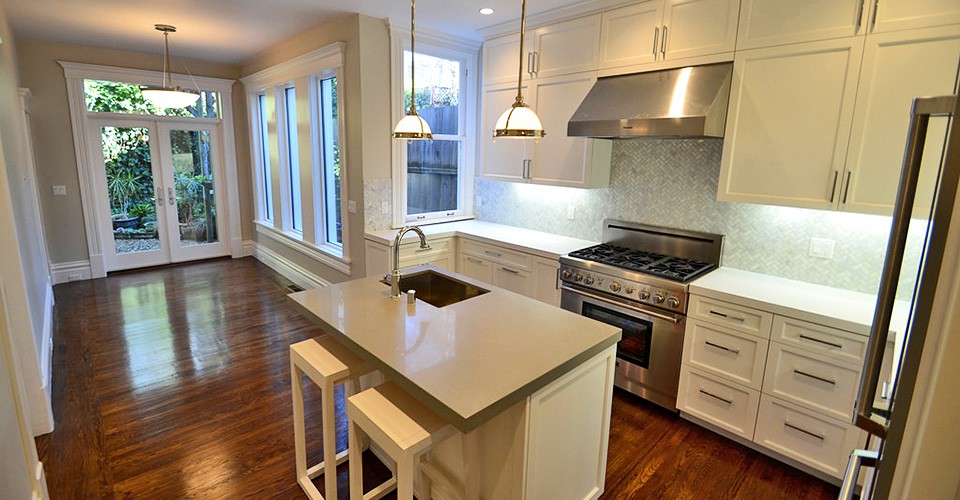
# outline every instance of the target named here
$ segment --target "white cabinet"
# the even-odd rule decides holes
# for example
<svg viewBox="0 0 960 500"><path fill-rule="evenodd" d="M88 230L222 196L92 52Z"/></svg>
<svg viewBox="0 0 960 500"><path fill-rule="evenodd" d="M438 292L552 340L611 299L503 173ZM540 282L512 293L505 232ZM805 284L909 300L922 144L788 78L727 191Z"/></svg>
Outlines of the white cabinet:
<svg viewBox="0 0 960 500"><path fill-rule="evenodd" d="M871 3L870 14L870 29L875 33L911 29L960 23L960 3L955 0L881 0L863 0Z"/></svg>
<svg viewBox="0 0 960 500"><path fill-rule="evenodd" d="M405 240L401 243L399 259L400 269L404 269L421 265L430 264L451 271L456 271L456 239L451 237L427 239L431 247L429 250L420 249L419 241ZM393 258L392 247L372 240L366 239L365 244L365 264L366 276L383 276L392 272Z"/></svg>
<svg viewBox="0 0 960 500"><path fill-rule="evenodd" d="M650 0L602 13L601 18L600 68L605 69L684 59L734 51L736 41L739 6L739 0ZM631 68L632 72L643 68Z"/></svg>
<svg viewBox="0 0 960 500"><path fill-rule="evenodd" d="M749 50L736 53L718 190L718 200L825 209L835 208L838 201L845 155L853 113L863 42L861 36L842 39Z"/></svg>
<svg viewBox="0 0 960 500"><path fill-rule="evenodd" d="M598 62L599 48L600 16L594 15L549 25L528 31L526 35L522 64L525 80L596 70ZM519 34L515 33L485 41L483 47L484 85L507 83L516 83L521 62L519 48Z"/></svg>
<svg viewBox="0 0 960 500"><path fill-rule="evenodd" d="M534 257L534 270L533 297L543 302L560 307L560 292L559 271L560 267L558 259L549 259L541 257Z"/></svg>
<svg viewBox="0 0 960 500"><path fill-rule="evenodd" d="M731 301L691 294L685 337L677 406L685 416L753 442L756 447L761 447L839 478L851 450L861 445L865 434L850 423L867 338L861 335L758 309Z"/></svg>
<svg viewBox="0 0 960 500"><path fill-rule="evenodd" d="M484 92L482 129L483 147L481 174L484 179L585 188L608 187L612 141L566 136L567 122L597 80L595 71L563 76L535 79L523 93L527 104L537 111L547 134L539 141L492 138L492 132L498 118L514 102L517 87L508 85L488 86Z"/></svg>
<svg viewBox="0 0 960 500"><path fill-rule="evenodd" d="M869 18L864 2L870 0L809 0L802 2L791 0L743 0L740 9L740 20L736 46L737 50L846 37L862 34L864 24Z"/></svg>
<svg viewBox="0 0 960 500"><path fill-rule="evenodd" d="M500 246L463 237L459 245L458 272L470 277L559 307L560 301L557 273L559 266L558 260L546 258Z"/></svg>
<svg viewBox="0 0 960 500"><path fill-rule="evenodd" d="M458 257L458 263L457 272L477 280L489 283L493 282L493 270L492 263L488 260L475 256L461 253Z"/></svg>
<svg viewBox="0 0 960 500"><path fill-rule="evenodd" d="M954 92L960 55L960 25L867 36L846 162L846 178L839 200L841 210L887 215L891 213L898 186L910 117L909 112L913 98L920 96L948 95ZM943 118L930 121L917 198L919 208L929 209L941 155L947 120Z"/></svg>

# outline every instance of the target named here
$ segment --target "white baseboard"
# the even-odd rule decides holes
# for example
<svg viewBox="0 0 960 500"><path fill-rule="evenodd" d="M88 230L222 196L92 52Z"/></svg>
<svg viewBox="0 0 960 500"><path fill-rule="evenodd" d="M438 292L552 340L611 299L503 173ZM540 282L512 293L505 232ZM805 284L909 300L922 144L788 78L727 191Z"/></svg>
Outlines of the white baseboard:
<svg viewBox="0 0 960 500"><path fill-rule="evenodd" d="M53 321L54 299L53 289L52 285L48 283L46 287L46 293L44 307L42 334L41 359L40 361L41 371L41 387L49 393L50 389L53 342L52 336L53 332Z"/></svg>
<svg viewBox="0 0 960 500"><path fill-rule="evenodd" d="M311 272L263 245L258 244L255 242L249 242L253 244L253 256L258 260L284 276L303 288L317 288L329 286L330 282Z"/></svg>
<svg viewBox="0 0 960 500"><path fill-rule="evenodd" d="M58 284L72 281L92 279L91 265L89 260L76 261L56 263L51 263L50 267L51 271L51 275L54 284Z"/></svg>
<svg viewBox="0 0 960 500"><path fill-rule="evenodd" d="M253 240L246 240L242 242L241 252L241 256L244 257L254 256L255 252L256 242Z"/></svg>

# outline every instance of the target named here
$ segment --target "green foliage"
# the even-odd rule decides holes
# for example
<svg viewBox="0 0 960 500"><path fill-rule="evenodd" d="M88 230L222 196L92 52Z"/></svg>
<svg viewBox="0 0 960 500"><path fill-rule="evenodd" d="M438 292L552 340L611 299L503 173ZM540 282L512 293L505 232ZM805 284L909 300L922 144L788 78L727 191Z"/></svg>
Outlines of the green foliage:
<svg viewBox="0 0 960 500"><path fill-rule="evenodd" d="M141 203L148 202L153 195L151 181L152 177L149 139L145 129L104 127L101 134L104 156L108 191L110 195L111 210L114 215L127 214L131 202Z"/></svg>
<svg viewBox="0 0 960 500"><path fill-rule="evenodd" d="M416 104L417 108L423 109L444 106L457 106L459 97L457 89L444 87L429 87L418 89L416 93ZM408 90L404 90L404 110L409 110L411 101L411 92Z"/></svg>
<svg viewBox="0 0 960 500"><path fill-rule="evenodd" d="M205 190L209 188L212 184L212 177L204 175L188 175L177 171L174 175L175 187L177 194L178 219L182 223L189 223L197 219L205 218L205 209L204 205L205 195ZM215 207L211 205L209 209L212 217L213 216Z"/></svg>

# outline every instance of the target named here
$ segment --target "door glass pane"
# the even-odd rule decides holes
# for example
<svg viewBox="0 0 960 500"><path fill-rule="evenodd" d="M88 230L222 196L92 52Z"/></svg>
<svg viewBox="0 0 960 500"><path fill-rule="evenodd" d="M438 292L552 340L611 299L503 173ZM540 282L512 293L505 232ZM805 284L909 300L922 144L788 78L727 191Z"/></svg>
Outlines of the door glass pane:
<svg viewBox="0 0 960 500"><path fill-rule="evenodd" d="M209 132L201 130L172 130L170 134L177 210L181 247L218 242L214 188L213 168L211 156L211 144Z"/></svg>
<svg viewBox="0 0 960 500"><path fill-rule="evenodd" d="M337 84L336 76L319 80L320 115L322 138L321 144L322 156L323 201L324 205L323 216L323 233L325 242L338 247L342 247L342 233L340 176L341 170L339 136L339 114Z"/></svg>
<svg viewBox="0 0 960 500"><path fill-rule="evenodd" d="M407 216L435 212L458 210L460 142L452 140L435 140L431 141L407 141Z"/></svg>
<svg viewBox="0 0 960 500"><path fill-rule="evenodd" d="M271 176L269 144L267 99L265 95L258 95L258 105L260 122L259 127L260 138L261 166L261 173L262 183L264 190L263 196L264 201L262 219L269 221L273 221L273 215L272 178Z"/></svg>
<svg viewBox="0 0 960 500"><path fill-rule="evenodd" d="M148 128L101 127L101 137L115 248L117 254L159 250L160 244L157 234L157 222Z"/></svg>
<svg viewBox="0 0 960 500"><path fill-rule="evenodd" d="M617 349L617 357L623 359L649 370L652 330L653 326L651 322L629 316L598 306L584 302L582 309L582 315L615 326L620 327L623 331L623 335Z"/></svg>

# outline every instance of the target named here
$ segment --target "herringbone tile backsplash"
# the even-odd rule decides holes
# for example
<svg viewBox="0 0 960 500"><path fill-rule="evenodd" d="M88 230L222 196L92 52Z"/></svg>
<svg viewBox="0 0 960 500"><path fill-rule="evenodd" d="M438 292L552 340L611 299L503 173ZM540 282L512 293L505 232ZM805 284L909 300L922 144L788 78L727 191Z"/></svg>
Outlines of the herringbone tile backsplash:
<svg viewBox="0 0 960 500"><path fill-rule="evenodd" d="M715 200L723 141L716 139L637 139L614 142L610 188L586 190L478 180L476 187L476 212L479 219L543 231L599 241L604 218L615 218L665 226L725 234L723 264L730 267L868 293L876 293L889 230L890 217L723 202ZM811 237L836 240L834 259L828 260L808 256ZM915 263L919 258L924 228L920 227L910 239L906 260ZM574 221L567 218L570 204L574 206Z"/></svg>

